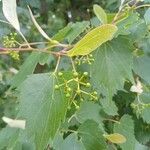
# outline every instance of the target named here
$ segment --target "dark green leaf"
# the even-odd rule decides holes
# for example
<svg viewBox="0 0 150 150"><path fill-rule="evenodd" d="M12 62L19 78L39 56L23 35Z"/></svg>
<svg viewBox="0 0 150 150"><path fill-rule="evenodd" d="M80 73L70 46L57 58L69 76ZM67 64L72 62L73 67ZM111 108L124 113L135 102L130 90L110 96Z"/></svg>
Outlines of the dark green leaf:
<svg viewBox="0 0 150 150"><path fill-rule="evenodd" d="M24 64L22 65L18 74L14 76L14 77L11 82L12 87L16 87L20 86L21 83L26 79L28 75L32 74L39 60L40 53L32 53L26 60Z"/></svg>
<svg viewBox="0 0 150 150"><path fill-rule="evenodd" d="M101 108L100 105L97 104L92 102L85 101L83 102L82 102L80 107L78 111L75 113L77 114L75 114L79 122L83 123L84 121L89 120L87 119L93 120L98 123L102 123L102 119L100 115Z"/></svg>
<svg viewBox="0 0 150 150"><path fill-rule="evenodd" d="M88 120L86 121L80 126L78 130L79 134L79 135L81 138L81 140L84 145L86 149L87 150L107 150L107 148L105 140L103 136L103 133L99 127L99 125L95 122L91 120Z"/></svg>
<svg viewBox="0 0 150 150"><path fill-rule="evenodd" d="M112 40L112 41L107 43L99 48L97 50L94 54L94 58L95 60L93 64L92 65L92 71L91 73L92 79L91 79L95 86L98 90L101 85L108 90L108 95L109 93L110 97L115 93L117 89L122 89L124 84L124 82L127 78L128 79L132 80L132 55L132 46L128 39L122 37L118 37L117 39Z"/></svg>
<svg viewBox="0 0 150 150"><path fill-rule="evenodd" d="M134 61L134 70L136 74L137 74L146 81L150 84L150 70L149 66L150 62L150 57L145 55L143 55L143 56L135 58Z"/></svg>
<svg viewBox="0 0 150 150"><path fill-rule="evenodd" d="M69 23L68 25L59 31L58 32L55 36L54 34L54 37L51 39L56 40L60 42L64 40L66 36L69 32L70 31L71 31L73 25L71 24L73 23Z"/></svg>
<svg viewBox="0 0 150 150"><path fill-rule="evenodd" d="M67 40L69 43L70 44L83 32L89 27L89 22L88 21L84 21L82 22L78 22L74 24L72 24L72 28L71 29L67 35L65 39L67 39Z"/></svg>
<svg viewBox="0 0 150 150"><path fill-rule="evenodd" d="M78 140L77 134L73 133L74 134L70 134L63 142L60 146L61 147L57 150L70 150L70 148L73 150L86 150L84 147L84 146L81 141Z"/></svg>
<svg viewBox="0 0 150 150"><path fill-rule="evenodd" d="M27 123L26 129L29 136L33 136L35 137L36 149L40 150L45 148L48 141L51 137L53 139L55 134L64 118L67 110L68 104L68 102L64 94L63 95L63 90L60 89L56 91L54 87L56 83L58 85L57 80L54 74L39 74L35 75L31 75L23 84L21 88L20 101L20 111L19 116L20 116L25 119L26 119Z"/></svg>
<svg viewBox="0 0 150 150"><path fill-rule="evenodd" d="M126 139L126 142L122 144L120 144L120 146L122 149L123 150L135 150L136 138L135 140L134 131L134 123L132 119L129 115L125 115L121 118L120 123L115 123L114 128L114 132L122 134Z"/></svg>
<svg viewBox="0 0 150 150"><path fill-rule="evenodd" d="M150 25L150 8L148 9L147 10L144 16L145 20L147 25Z"/></svg>

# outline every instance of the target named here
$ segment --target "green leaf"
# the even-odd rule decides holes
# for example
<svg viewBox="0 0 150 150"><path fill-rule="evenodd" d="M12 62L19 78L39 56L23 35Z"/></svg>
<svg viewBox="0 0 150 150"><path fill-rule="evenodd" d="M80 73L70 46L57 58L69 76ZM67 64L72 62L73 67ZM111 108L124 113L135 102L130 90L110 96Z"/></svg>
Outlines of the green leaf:
<svg viewBox="0 0 150 150"><path fill-rule="evenodd" d="M55 36L54 34L54 37L51 39L56 40L60 42L64 40L67 35L68 35L72 28L73 24L71 23L68 24L68 25L59 31L58 32Z"/></svg>
<svg viewBox="0 0 150 150"><path fill-rule="evenodd" d="M147 146L143 145L138 142L136 142L135 149L133 150L149 150L149 148Z"/></svg>
<svg viewBox="0 0 150 150"><path fill-rule="evenodd" d="M17 145L18 142L16 141L18 136L19 130L20 129L9 128L11 127L5 127L7 128L3 128L0 132L0 149L3 149L7 147L8 149L8 146L11 148L13 148L9 146L9 144L10 146L12 142L13 146Z"/></svg>
<svg viewBox="0 0 150 150"><path fill-rule="evenodd" d="M102 119L100 115L101 108L100 105L93 102L87 101L83 101L81 104L81 105L78 111L77 111L75 115L79 122L82 123L87 120L89 119L93 120L98 123L100 123L98 124L102 123Z"/></svg>
<svg viewBox="0 0 150 150"><path fill-rule="evenodd" d="M99 125L95 122L91 120L89 120L85 121L79 128L78 131L80 138L81 136L81 141L82 141L86 149L87 150L107 150L106 143L103 136L103 133L99 127Z"/></svg>
<svg viewBox="0 0 150 150"><path fill-rule="evenodd" d="M8 0L2 0L2 4L3 4L2 8L4 15L11 25L18 31L20 31L20 27L17 14L16 7L17 7L16 4L16 0L10 0L12 1Z"/></svg>
<svg viewBox="0 0 150 150"><path fill-rule="evenodd" d="M0 132L0 149L17 150L22 150L22 149L26 150L27 147L27 150L35 150L35 147L33 142L32 139L27 138L27 136L25 130L15 129L17 128L11 128L7 126L8 127L3 128Z"/></svg>
<svg viewBox="0 0 150 150"><path fill-rule="evenodd" d="M84 147L84 146L81 141L78 140L77 134L73 133L74 134L70 134L63 142L60 146L61 147L56 150L71 150L69 149L78 150L86 150Z"/></svg>
<svg viewBox="0 0 150 150"><path fill-rule="evenodd" d="M76 44L75 45L69 52L68 50L68 56L73 57L71 56L86 55L90 53L100 46L104 43L112 39L117 30L117 27L115 25L107 24L105 25L103 25L96 28L92 30L88 33Z"/></svg>
<svg viewBox="0 0 150 150"><path fill-rule="evenodd" d="M132 66L133 62L132 55L132 45L128 40L128 39L122 37L118 37L117 39L112 40L112 41L107 43L101 47L97 49L97 50L94 54L94 58L95 60L91 67L92 70L91 73L92 78L91 79L97 89L101 88L99 87L101 86L107 90L106 94L109 95L109 99L115 93L117 89L123 89L124 83L124 82L126 79L130 79L132 82Z"/></svg>
<svg viewBox="0 0 150 150"><path fill-rule="evenodd" d="M118 115L118 110L117 106L116 106L114 101L112 101L112 96L113 96L108 89L105 88L107 87L99 87L99 89L101 92L102 98L100 99L100 103L102 106L104 112L109 115L112 116Z"/></svg>
<svg viewBox="0 0 150 150"><path fill-rule="evenodd" d="M125 136L122 135L118 133L112 133L114 134L104 135L104 136L106 139L113 143L120 144L121 144L126 142L126 140Z"/></svg>
<svg viewBox="0 0 150 150"><path fill-rule="evenodd" d="M65 96L62 89L56 90L54 89L55 84L58 84L56 78L54 74L37 74L29 76L22 85L21 87L20 100L20 111L19 116L22 118L26 119L27 124L26 129L27 132L30 137L35 136L34 140L36 145L36 150L40 150L45 148L50 138L54 138L55 134L59 127L62 121L64 120L68 105L68 101Z"/></svg>
<svg viewBox="0 0 150 150"><path fill-rule="evenodd" d="M54 139L49 142L49 146L50 144L52 148L53 146L53 149L59 150L60 145L62 144L64 140L63 137L63 133L61 133L58 131L55 135Z"/></svg>
<svg viewBox="0 0 150 150"><path fill-rule="evenodd" d="M140 114L137 113L137 116L141 115L140 116L143 120L145 122L148 124L150 124L150 115L149 117L150 111L150 106L145 106L142 110ZM139 97L141 101L145 104L150 104L150 94L148 93L142 93Z"/></svg>
<svg viewBox="0 0 150 150"><path fill-rule="evenodd" d="M150 8L148 9L147 10L144 16L145 20L147 25L150 25Z"/></svg>
<svg viewBox="0 0 150 150"><path fill-rule="evenodd" d="M78 22L74 24L72 24L71 29L68 34L67 34L65 38L69 43L70 44L83 32L89 27L89 22L88 21L84 21L82 22Z"/></svg>
<svg viewBox="0 0 150 150"><path fill-rule="evenodd" d="M141 143L145 145L148 143L149 143L150 139L150 126L142 121L141 119L136 120L138 119L135 120L135 126L136 124L135 129L135 135L137 140Z"/></svg>
<svg viewBox="0 0 150 150"><path fill-rule="evenodd" d="M94 6L93 4L93 9L95 14L99 20L100 20L102 24L106 24L107 22L107 15L103 9L103 8L96 4Z"/></svg>
<svg viewBox="0 0 150 150"><path fill-rule="evenodd" d="M135 58L134 61L134 70L136 74L137 74L147 82L150 84L150 75L149 77L150 73L149 65L150 63L150 57L146 55L143 55L143 56Z"/></svg>
<svg viewBox="0 0 150 150"><path fill-rule="evenodd" d="M126 142L122 144L119 144L122 149L123 150L129 150L127 149L132 150L136 149L135 148L136 140L134 134L134 123L132 119L129 115L125 115L121 118L120 123L115 123L114 128L114 132L119 133L126 137Z"/></svg>
<svg viewBox="0 0 150 150"><path fill-rule="evenodd" d="M33 73L36 66L39 60L40 54L41 53L32 53L26 60L22 66L21 66L20 70L17 75L14 76L11 82L12 87L16 87L20 86L20 85L27 77L29 75Z"/></svg>
<svg viewBox="0 0 150 150"><path fill-rule="evenodd" d="M132 31L131 30L135 28L137 25L139 21L139 14L137 13L135 13L131 11L132 12L127 12L127 16L126 14L123 19L122 19L118 22L117 23L118 31L116 36L119 35L129 35Z"/></svg>

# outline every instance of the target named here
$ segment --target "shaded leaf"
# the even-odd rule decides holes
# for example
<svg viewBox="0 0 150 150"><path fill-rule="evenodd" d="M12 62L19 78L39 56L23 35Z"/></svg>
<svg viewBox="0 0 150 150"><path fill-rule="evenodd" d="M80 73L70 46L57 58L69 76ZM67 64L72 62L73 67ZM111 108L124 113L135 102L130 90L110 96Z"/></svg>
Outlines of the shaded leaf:
<svg viewBox="0 0 150 150"><path fill-rule="evenodd" d="M150 25L150 8L148 9L147 10L144 16L145 20L147 25Z"/></svg>
<svg viewBox="0 0 150 150"><path fill-rule="evenodd" d="M78 140L77 134L73 133L74 134L70 134L63 142L60 146L61 147L57 149L60 150L71 150L69 149L76 150L86 150L84 147L84 146L81 141Z"/></svg>
<svg viewBox="0 0 150 150"><path fill-rule="evenodd" d="M8 149L8 145L11 149L12 147L11 146L11 142L15 148L15 144L16 145L19 143L15 140L18 140L17 137L18 139L19 129L13 129L9 127L5 127L7 128L3 128L0 132L0 149L3 149L7 147Z"/></svg>
<svg viewBox="0 0 150 150"><path fill-rule="evenodd" d="M140 119L137 120L136 118L135 122L135 126L136 124L135 129L135 134L136 138L140 143L145 144L149 143L150 139L150 126L147 126L149 125L145 123Z"/></svg>
<svg viewBox="0 0 150 150"><path fill-rule="evenodd" d="M86 55L90 53L100 46L104 43L112 39L117 30L117 27L115 25L107 24L105 25L103 25L96 28L92 30L88 33L76 44L75 45L69 52L68 50L68 56L73 57L71 56Z"/></svg>
<svg viewBox="0 0 150 150"><path fill-rule="evenodd" d="M120 123L119 125L119 123L115 123L114 128L114 132L119 133L126 137L126 142L122 144L119 144L122 149L123 150L128 150L126 149L134 150L135 148L136 140L134 134L134 123L132 119L129 115L125 115L121 118Z"/></svg>
<svg viewBox="0 0 150 150"><path fill-rule="evenodd" d="M67 35L68 35L72 28L73 24L71 23L68 24L68 25L59 31L58 32L55 36L54 34L54 37L51 39L55 40L59 41L59 42L64 40ZM72 41L71 38L70 41ZM69 37L68 36L68 38L69 38Z"/></svg>
<svg viewBox="0 0 150 150"><path fill-rule="evenodd" d="M143 55L143 56L135 58L134 61L134 70L136 74L137 74L147 82L150 84L150 68L149 70L150 66L149 68L150 61L150 57L145 55Z"/></svg>
<svg viewBox="0 0 150 150"><path fill-rule="evenodd" d="M71 29L68 34L67 34L65 38L69 43L70 44L83 32L89 27L89 22L88 21L84 21L82 22L78 22L74 24L71 25Z"/></svg>
<svg viewBox="0 0 150 150"><path fill-rule="evenodd" d="M87 120L89 119L93 120L98 123L102 123L102 119L100 115L100 111L101 109L100 105L97 104L92 102L84 101L81 103L81 105L79 109L76 113L76 115L75 113L76 117L80 123L82 123Z"/></svg>
<svg viewBox="0 0 150 150"><path fill-rule="evenodd" d="M41 53L32 53L26 60L22 66L21 66L20 70L13 78L11 82L12 87L16 87L20 86L20 85L27 77L29 75L33 73L36 66L39 60L40 54Z"/></svg>
<svg viewBox="0 0 150 150"><path fill-rule="evenodd" d="M94 84L94 86L98 89L99 89L101 85L105 90L106 87L106 94L110 96L108 97L111 98L118 88L119 89L123 89L124 83L125 80L128 79L133 80L132 77L132 67L133 63L132 52L132 45L128 40L128 39L122 37L118 37L117 39L112 40L112 41L107 43L99 48L97 50L94 54L94 58L95 60L91 67L91 74L92 78L91 79Z"/></svg>
<svg viewBox="0 0 150 150"><path fill-rule="evenodd" d="M136 142L135 149L133 150L149 150L149 148L147 146L143 145L138 142Z"/></svg>
<svg viewBox="0 0 150 150"><path fill-rule="evenodd" d="M82 141L86 149L87 150L107 150L106 142L105 141L103 135L103 133L99 127L99 125L95 122L91 120L88 120L86 121L80 126L78 130L79 134L80 138L81 136L81 141Z"/></svg>
<svg viewBox="0 0 150 150"><path fill-rule="evenodd" d="M143 120L145 122L148 124L150 124L150 115L149 117L150 111L150 94L148 93L144 93L139 96L139 97L142 102L146 105L146 104L149 106L146 106L142 109L140 113L137 111L136 112L138 118L140 116Z"/></svg>
<svg viewBox="0 0 150 150"><path fill-rule="evenodd" d="M109 115L112 116L118 115L118 110L117 106L116 106L114 101L112 101L112 96L113 96L111 92L110 94L110 91L106 88L102 86L98 89L101 91L102 97L100 100L100 105L101 103L104 112Z"/></svg>
<svg viewBox="0 0 150 150"><path fill-rule="evenodd" d="M21 87L20 102L20 109L19 116L22 118L26 119L26 130L29 136L30 137L35 136L34 140L36 145L36 150L40 150L45 148L47 144L49 139L51 138L53 139L55 134L64 118L67 110L68 104L68 102L66 98L61 89L57 90L54 89L55 84L57 84L57 79L56 79L54 74L37 74L29 76L22 85Z"/></svg>

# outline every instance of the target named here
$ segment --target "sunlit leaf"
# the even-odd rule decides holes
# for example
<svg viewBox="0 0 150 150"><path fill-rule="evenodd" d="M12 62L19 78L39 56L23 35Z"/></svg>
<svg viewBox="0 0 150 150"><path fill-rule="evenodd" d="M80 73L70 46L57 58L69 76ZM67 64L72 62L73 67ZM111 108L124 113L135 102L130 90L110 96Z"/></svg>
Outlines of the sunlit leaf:
<svg viewBox="0 0 150 150"><path fill-rule="evenodd" d="M124 143L126 142L126 138L122 135L118 133L113 133L115 134L104 135L104 137L108 140L113 143L119 144Z"/></svg>
<svg viewBox="0 0 150 150"><path fill-rule="evenodd" d="M103 9L103 7L102 9L99 5L95 4L93 7L94 12L97 17L101 22L102 24L106 24L107 22L107 15Z"/></svg>
<svg viewBox="0 0 150 150"><path fill-rule="evenodd" d="M68 56L73 57L71 56L86 55L90 53L100 46L104 43L112 39L117 30L117 27L115 25L107 24L105 25L103 25L96 28L92 30L88 33L76 44L75 45L69 52L68 50Z"/></svg>

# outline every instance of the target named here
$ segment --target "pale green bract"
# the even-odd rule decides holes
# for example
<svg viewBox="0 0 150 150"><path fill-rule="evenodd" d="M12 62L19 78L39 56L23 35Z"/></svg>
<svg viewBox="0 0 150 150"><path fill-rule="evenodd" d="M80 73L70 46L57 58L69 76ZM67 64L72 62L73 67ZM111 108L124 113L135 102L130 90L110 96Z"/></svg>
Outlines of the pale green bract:
<svg viewBox="0 0 150 150"><path fill-rule="evenodd" d="M76 44L75 45L69 52L68 50L68 56L72 57L74 56L83 55L87 55L96 49L104 43L112 39L117 30L117 26L110 24L106 24L101 26L100 26L92 30L88 33Z"/></svg>
<svg viewBox="0 0 150 150"><path fill-rule="evenodd" d="M54 44L58 44L59 42L56 41L51 39L40 26L37 22L33 15L33 14L29 6L28 5L29 12L32 20L35 26L42 36L49 41Z"/></svg>
<svg viewBox="0 0 150 150"><path fill-rule="evenodd" d="M16 7L16 0L2 0L2 4L3 6L2 7L3 13L5 17L14 28L18 31L20 31L20 27L17 14L16 9L17 5Z"/></svg>
<svg viewBox="0 0 150 150"><path fill-rule="evenodd" d="M106 24L107 22L107 15L104 10L103 8L96 4L94 5L93 6L93 10L98 19L100 20L102 24Z"/></svg>
<svg viewBox="0 0 150 150"><path fill-rule="evenodd" d="M116 133L112 133L114 134L104 135L104 136L107 140L113 143L120 144L127 142L126 141L125 135L124 137L122 134Z"/></svg>

